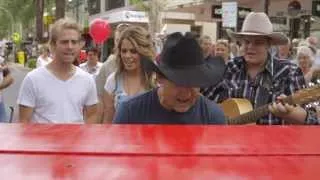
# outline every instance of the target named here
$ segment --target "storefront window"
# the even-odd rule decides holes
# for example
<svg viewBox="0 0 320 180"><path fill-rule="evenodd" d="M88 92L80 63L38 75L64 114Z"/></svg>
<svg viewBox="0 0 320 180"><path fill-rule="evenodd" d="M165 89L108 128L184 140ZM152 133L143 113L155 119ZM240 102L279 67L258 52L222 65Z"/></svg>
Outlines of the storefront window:
<svg viewBox="0 0 320 180"><path fill-rule="evenodd" d="M112 9L119 8L125 6L125 0L106 0L105 6L105 10L107 11Z"/></svg>
<svg viewBox="0 0 320 180"><path fill-rule="evenodd" d="M100 2L100 0L89 0L88 3L88 9L89 15L97 14L100 13L100 5L101 7Z"/></svg>

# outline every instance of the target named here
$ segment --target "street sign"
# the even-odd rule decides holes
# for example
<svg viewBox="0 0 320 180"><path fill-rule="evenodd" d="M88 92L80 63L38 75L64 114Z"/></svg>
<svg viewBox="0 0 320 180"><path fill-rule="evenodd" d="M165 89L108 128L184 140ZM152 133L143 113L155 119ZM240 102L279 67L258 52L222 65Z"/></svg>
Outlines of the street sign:
<svg viewBox="0 0 320 180"><path fill-rule="evenodd" d="M46 17L45 15L43 19L44 25L54 24L52 23L55 21L55 17L51 15L46 15Z"/></svg>
<svg viewBox="0 0 320 180"><path fill-rule="evenodd" d="M237 27L237 24L238 6L237 2L223 2L222 5L222 26L224 27L233 28Z"/></svg>
<svg viewBox="0 0 320 180"><path fill-rule="evenodd" d="M222 17L222 5L212 5L211 14L211 18L217 19L221 19ZM248 13L249 14L252 11L251 8L243 7L238 7L238 18L240 19L244 19Z"/></svg>
<svg viewBox="0 0 320 180"><path fill-rule="evenodd" d="M222 17L222 6L220 5L212 5L212 9L211 16L212 18L221 19Z"/></svg>
<svg viewBox="0 0 320 180"><path fill-rule="evenodd" d="M12 34L12 39L14 43L19 43L21 40L21 35L18 33L16 32Z"/></svg>

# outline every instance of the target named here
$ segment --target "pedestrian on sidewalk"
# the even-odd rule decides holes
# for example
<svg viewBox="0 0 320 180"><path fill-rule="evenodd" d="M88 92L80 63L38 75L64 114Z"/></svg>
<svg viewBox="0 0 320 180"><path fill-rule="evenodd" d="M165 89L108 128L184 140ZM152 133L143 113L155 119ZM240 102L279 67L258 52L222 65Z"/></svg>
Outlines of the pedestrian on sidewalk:
<svg viewBox="0 0 320 180"><path fill-rule="evenodd" d="M52 61L52 58L50 56L50 52L49 47L48 47L45 45L43 45L40 49L41 55L39 56L37 60L36 65L37 68L40 67L44 66L48 64Z"/></svg>
<svg viewBox="0 0 320 180"><path fill-rule="evenodd" d="M87 61L79 65L80 68L85 71L92 75L94 78L95 79L99 72L101 68L103 63L99 62L100 54L100 53L99 49L95 47L91 47L91 48L87 50Z"/></svg>
<svg viewBox="0 0 320 180"><path fill-rule="evenodd" d="M10 71L7 64L4 61L4 59L1 59L0 62L0 122L7 122L8 118L6 111L6 106L4 102L3 95L2 93L4 89L8 87L12 84L14 80L12 76L11 75Z"/></svg>

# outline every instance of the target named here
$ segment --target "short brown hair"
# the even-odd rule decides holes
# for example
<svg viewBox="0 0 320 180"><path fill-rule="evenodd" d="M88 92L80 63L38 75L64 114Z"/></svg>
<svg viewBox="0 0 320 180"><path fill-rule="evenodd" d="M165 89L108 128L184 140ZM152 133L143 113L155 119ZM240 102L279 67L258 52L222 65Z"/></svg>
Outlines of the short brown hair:
<svg viewBox="0 0 320 180"><path fill-rule="evenodd" d="M51 46L55 45L59 35L63 29L64 30L67 29L71 29L77 31L79 34L79 41L80 39L81 29L79 25L73 20L69 18L61 18L54 23L50 32L49 45Z"/></svg>
<svg viewBox="0 0 320 180"><path fill-rule="evenodd" d="M87 53L92 52L99 57L100 57L100 50L96 47L91 47L87 49L86 53L89 54Z"/></svg>

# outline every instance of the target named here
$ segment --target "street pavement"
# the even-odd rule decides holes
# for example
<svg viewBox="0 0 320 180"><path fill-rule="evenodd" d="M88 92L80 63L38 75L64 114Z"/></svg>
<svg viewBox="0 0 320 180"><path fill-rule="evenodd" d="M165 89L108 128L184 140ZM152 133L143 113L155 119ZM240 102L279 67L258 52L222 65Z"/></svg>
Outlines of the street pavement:
<svg viewBox="0 0 320 180"><path fill-rule="evenodd" d="M10 72L11 72L14 79L14 83L3 91L4 101L7 107L12 106L14 107L14 110L13 121L16 121L17 119L18 112L17 103L16 103L19 91L22 81L27 73L31 70L30 69L25 67L22 65L14 63L10 63L9 66Z"/></svg>

